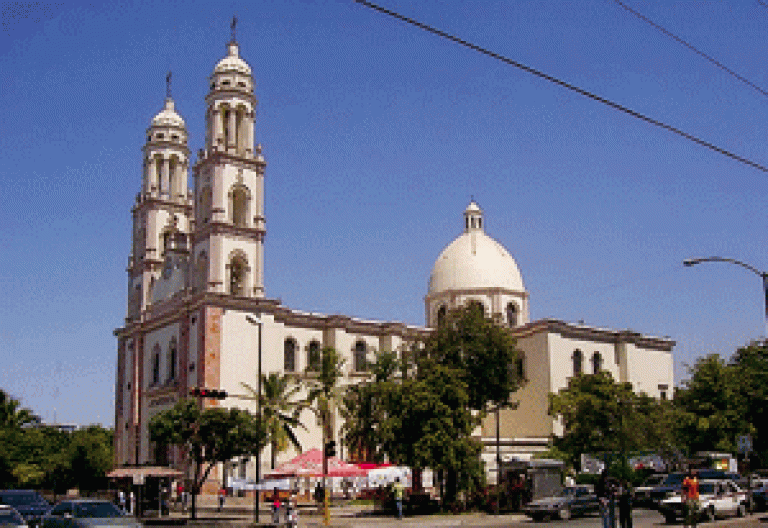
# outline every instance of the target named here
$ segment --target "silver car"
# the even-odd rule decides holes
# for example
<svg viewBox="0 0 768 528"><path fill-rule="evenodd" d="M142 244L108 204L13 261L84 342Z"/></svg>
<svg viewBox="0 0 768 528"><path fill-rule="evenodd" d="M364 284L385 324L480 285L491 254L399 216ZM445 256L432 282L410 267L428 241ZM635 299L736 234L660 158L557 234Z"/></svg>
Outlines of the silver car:
<svg viewBox="0 0 768 528"><path fill-rule="evenodd" d="M102 527L141 528L141 524L136 518L129 516L122 510L109 501L103 500L77 499L63 501L56 505L42 520L42 528L97 528Z"/></svg>

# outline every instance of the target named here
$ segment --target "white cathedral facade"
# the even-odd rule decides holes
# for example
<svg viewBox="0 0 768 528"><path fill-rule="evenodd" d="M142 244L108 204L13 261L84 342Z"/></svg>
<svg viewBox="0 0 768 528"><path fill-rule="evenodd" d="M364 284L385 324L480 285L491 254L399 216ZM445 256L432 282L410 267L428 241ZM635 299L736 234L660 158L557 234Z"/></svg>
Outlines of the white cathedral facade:
<svg viewBox="0 0 768 528"><path fill-rule="evenodd" d="M547 415L547 395L566 386L569 376L606 369L618 380L631 382L636 390L662 399L671 393L673 382L672 340L625 331L608 330L554 320L529 321L529 297L516 262L505 248L486 234L482 210L473 200L464 213L462 233L442 251L433 267L425 300L426 327L293 310L266 296L264 281L264 183L266 162L252 135L256 105L251 68L239 55L238 44L232 41L210 77L210 90L205 99L206 138L193 164L189 150L186 125L169 96L162 110L150 122L143 151L142 185L133 208L132 250L128 265L128 299L125 325L114 332L118 340L115 409L115 461L117 465L164 463L187 471L181 452L172 450L169 460L155 452L147 435L150 418L186 396L192 387L220 388L234 395L245 393L242 382L255 387L259 362L263 373L290 373L301 379L312 366L323 346L333 346L345 360L345 385L366 379L366 365L376 351L398 351L428 333L446 310L470 301L481 302L489 316L509 327L525 357L520 365L528 382L515 396L519 407L501 412L500 442L504 456L528 457L546 448L551 435L561 433L558 422ZM304 449L321 447L321 432L313 416L307 411L301 418L309 430L297 430ZM495 420L490 416L476 434L484 443L489 469L495 469ZM255 468L253 460L237 460L228 469L235 477L254 478ZM254 403L230 398L205 404L255 409ZM295 455L290 449L277 457L281 461ZM270 460L266 449L262 464ZM336 439L341 425L336 421Z"/></svg>

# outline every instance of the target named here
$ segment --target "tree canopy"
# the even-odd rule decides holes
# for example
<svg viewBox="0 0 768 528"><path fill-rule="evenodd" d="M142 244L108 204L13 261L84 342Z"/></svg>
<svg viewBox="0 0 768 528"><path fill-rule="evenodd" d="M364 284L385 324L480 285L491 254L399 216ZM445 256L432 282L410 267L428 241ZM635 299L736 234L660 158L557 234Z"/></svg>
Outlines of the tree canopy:
<svg viewBox="0 0 768 528"><path fill-rule="evenodd" d="M226 409L217 407L202 409L197 401L190 399L179 400L172 408L159 413L152 418L149 424L150 439L161 445L174 445L182 447L194 463L194 476L191 489L193 500L192 516L195 516L195 498L216 463L228 461L233 458L254 454L266 444L266 434L262 424L252 415L244 410L233 408Z"/></svg>

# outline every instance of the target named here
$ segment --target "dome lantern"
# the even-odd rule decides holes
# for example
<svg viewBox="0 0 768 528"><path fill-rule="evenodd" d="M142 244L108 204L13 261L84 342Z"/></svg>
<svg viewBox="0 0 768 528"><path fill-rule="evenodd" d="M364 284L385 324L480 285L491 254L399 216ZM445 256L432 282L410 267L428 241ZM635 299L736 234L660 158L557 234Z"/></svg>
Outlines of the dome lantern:
<svg viewBox="0 0 768 528"><path fill-rule="evenodd" d="M528 317L528 297L520 271L515 260L503 246L484 232L483 211L473 199L464 211L464 231L440 253L433 267L429 282L428 292L425 298L428 325L436 324L438 311L453 308L471 301L480 302L484 307L488 316L497 316L505 320L504 314L513 312L521 315L512 326L526 322Z"/></svg>

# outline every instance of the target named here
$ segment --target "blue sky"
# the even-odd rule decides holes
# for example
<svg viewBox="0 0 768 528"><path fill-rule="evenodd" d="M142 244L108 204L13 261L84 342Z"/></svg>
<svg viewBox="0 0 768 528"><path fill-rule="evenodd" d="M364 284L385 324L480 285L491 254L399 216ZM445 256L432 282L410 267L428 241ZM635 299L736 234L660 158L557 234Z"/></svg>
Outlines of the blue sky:
<svg viewBox="0 0 768 528"><path fill-rule="evenodd" d="M206 80L225 51L231 17L236 12L241 54L253 68L259 105L255 136L266 156L266 293L294 309L422 324L428 276L439 251L461 232L461 213L473 195L485 212L487 232L506 246L518 262L531 297L531 318L547 317L674 338L677 381L698 356L715 352L728 356L739 346L766 334L760 279L735 265L708 264L689 269L680 264L687 257L716 255L737 258L766 271L768 175L504 64L347 1L266 1L254 2L4 3L0 30L0 291L0 386L49 421L112 424L116 344L112 331L124 321L131 206L140 187L141 151L148 122L163 106L166 71L173 70L173 97L188 126L192 152L203 145ZM527 2L381 0L381 4L663 121L762 164L767 164L768 99L607 0ZM768 88L767 9L756 1L664 2L633 0L629 5L763 88Z"/></svg>

